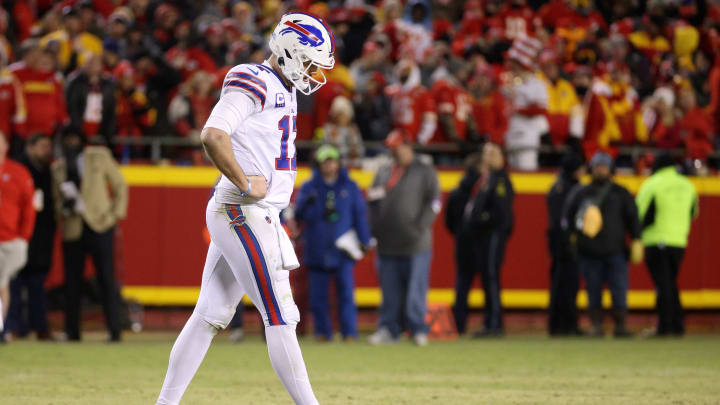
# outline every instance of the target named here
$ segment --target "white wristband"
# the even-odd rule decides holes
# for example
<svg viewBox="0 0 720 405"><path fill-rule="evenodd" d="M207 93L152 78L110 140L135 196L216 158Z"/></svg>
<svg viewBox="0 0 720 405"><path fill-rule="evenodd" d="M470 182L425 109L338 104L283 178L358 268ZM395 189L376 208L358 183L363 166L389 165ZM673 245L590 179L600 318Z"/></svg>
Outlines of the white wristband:
<svg viewBox="0 0 720 405"><path fill-rule="evenodd" d="M246 191L241 191L241 195L244 197L246 197L250 195L252 187L252 184L250 180L248 178L248 187Z"/></svg>

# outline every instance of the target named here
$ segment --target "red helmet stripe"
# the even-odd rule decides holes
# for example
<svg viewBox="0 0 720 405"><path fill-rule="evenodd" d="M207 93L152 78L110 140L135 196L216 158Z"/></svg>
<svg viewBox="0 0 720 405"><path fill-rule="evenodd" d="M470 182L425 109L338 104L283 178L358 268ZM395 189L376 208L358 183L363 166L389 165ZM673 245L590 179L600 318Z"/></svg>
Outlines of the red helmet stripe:
<svg viewBox="0 0 720 405"><path fill-rule="evenodd" d="M285 25L287 25L308 36L314 41L320 41L320 38L319 38L304 28L297 24L291 21L287 21L286 20Z"/></svg>

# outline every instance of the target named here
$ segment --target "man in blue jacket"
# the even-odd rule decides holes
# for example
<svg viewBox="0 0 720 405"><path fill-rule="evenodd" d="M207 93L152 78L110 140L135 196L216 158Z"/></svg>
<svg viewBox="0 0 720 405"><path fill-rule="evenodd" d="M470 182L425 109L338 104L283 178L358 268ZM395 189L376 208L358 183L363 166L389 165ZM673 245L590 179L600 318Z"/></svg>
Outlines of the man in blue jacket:
<svg viewBox="0 0 720 405"><path fill-rule="evenodd" d="M313 172L313 177L301 187L297 200L295 210L295 218L305 225L303 235L304 263L309 270L310 296L310 303L316 338L321 341L328 341L332 339L332 323L330 317L329 299L330 283L333 278L336 286L341 332L345 341L354 340L357 336L357 311L354 299L354 270L355 260L346 251L336 247L336 241L350 231L356 231L360 251L365 252L370 241L370 234L365 199L357 184L350 179L347 170L341 167L338 150L333 145L323 145L315 153L317 165Z"/></svg>

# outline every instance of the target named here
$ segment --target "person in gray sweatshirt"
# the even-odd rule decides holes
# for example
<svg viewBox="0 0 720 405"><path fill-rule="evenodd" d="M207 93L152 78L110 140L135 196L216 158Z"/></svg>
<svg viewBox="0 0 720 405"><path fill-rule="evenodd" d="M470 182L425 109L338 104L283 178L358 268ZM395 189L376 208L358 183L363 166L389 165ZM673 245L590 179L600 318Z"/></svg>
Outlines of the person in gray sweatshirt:
<svg viewBox="0 0 720 405"><path fill-rule="evenodd" d="M415 155L410 137L403 130L393 130L385 140L392 153L393 163L378 170L368 195L372 233L377 240L378 260L378 273L382 294L378 330L368 338L371 344L384 344L396 342L406 325L415 343L424 347L428 342L428 326L425 322L426 307L432 246L432 226L441 206L437 173L432 165L423 162Z"/></svg>

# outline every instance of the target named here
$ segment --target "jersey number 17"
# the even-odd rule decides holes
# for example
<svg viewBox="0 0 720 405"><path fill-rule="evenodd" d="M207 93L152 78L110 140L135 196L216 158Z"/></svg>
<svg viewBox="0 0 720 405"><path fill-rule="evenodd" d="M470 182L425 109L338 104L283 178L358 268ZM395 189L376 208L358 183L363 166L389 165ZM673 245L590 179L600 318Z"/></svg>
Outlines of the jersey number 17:
<svg viewBox="0 0 720 405"><path fill-rule="evenodd" d="M292 132L297 133L297 128L296 126L297 118L294 114L293 116L285 115L278 123L278 129L282 131L281 146L280 157L276 159L276 170L297 170L296 153L291 159L288 155L288 145L291 131L290 124L292 118Z"/></svg>

